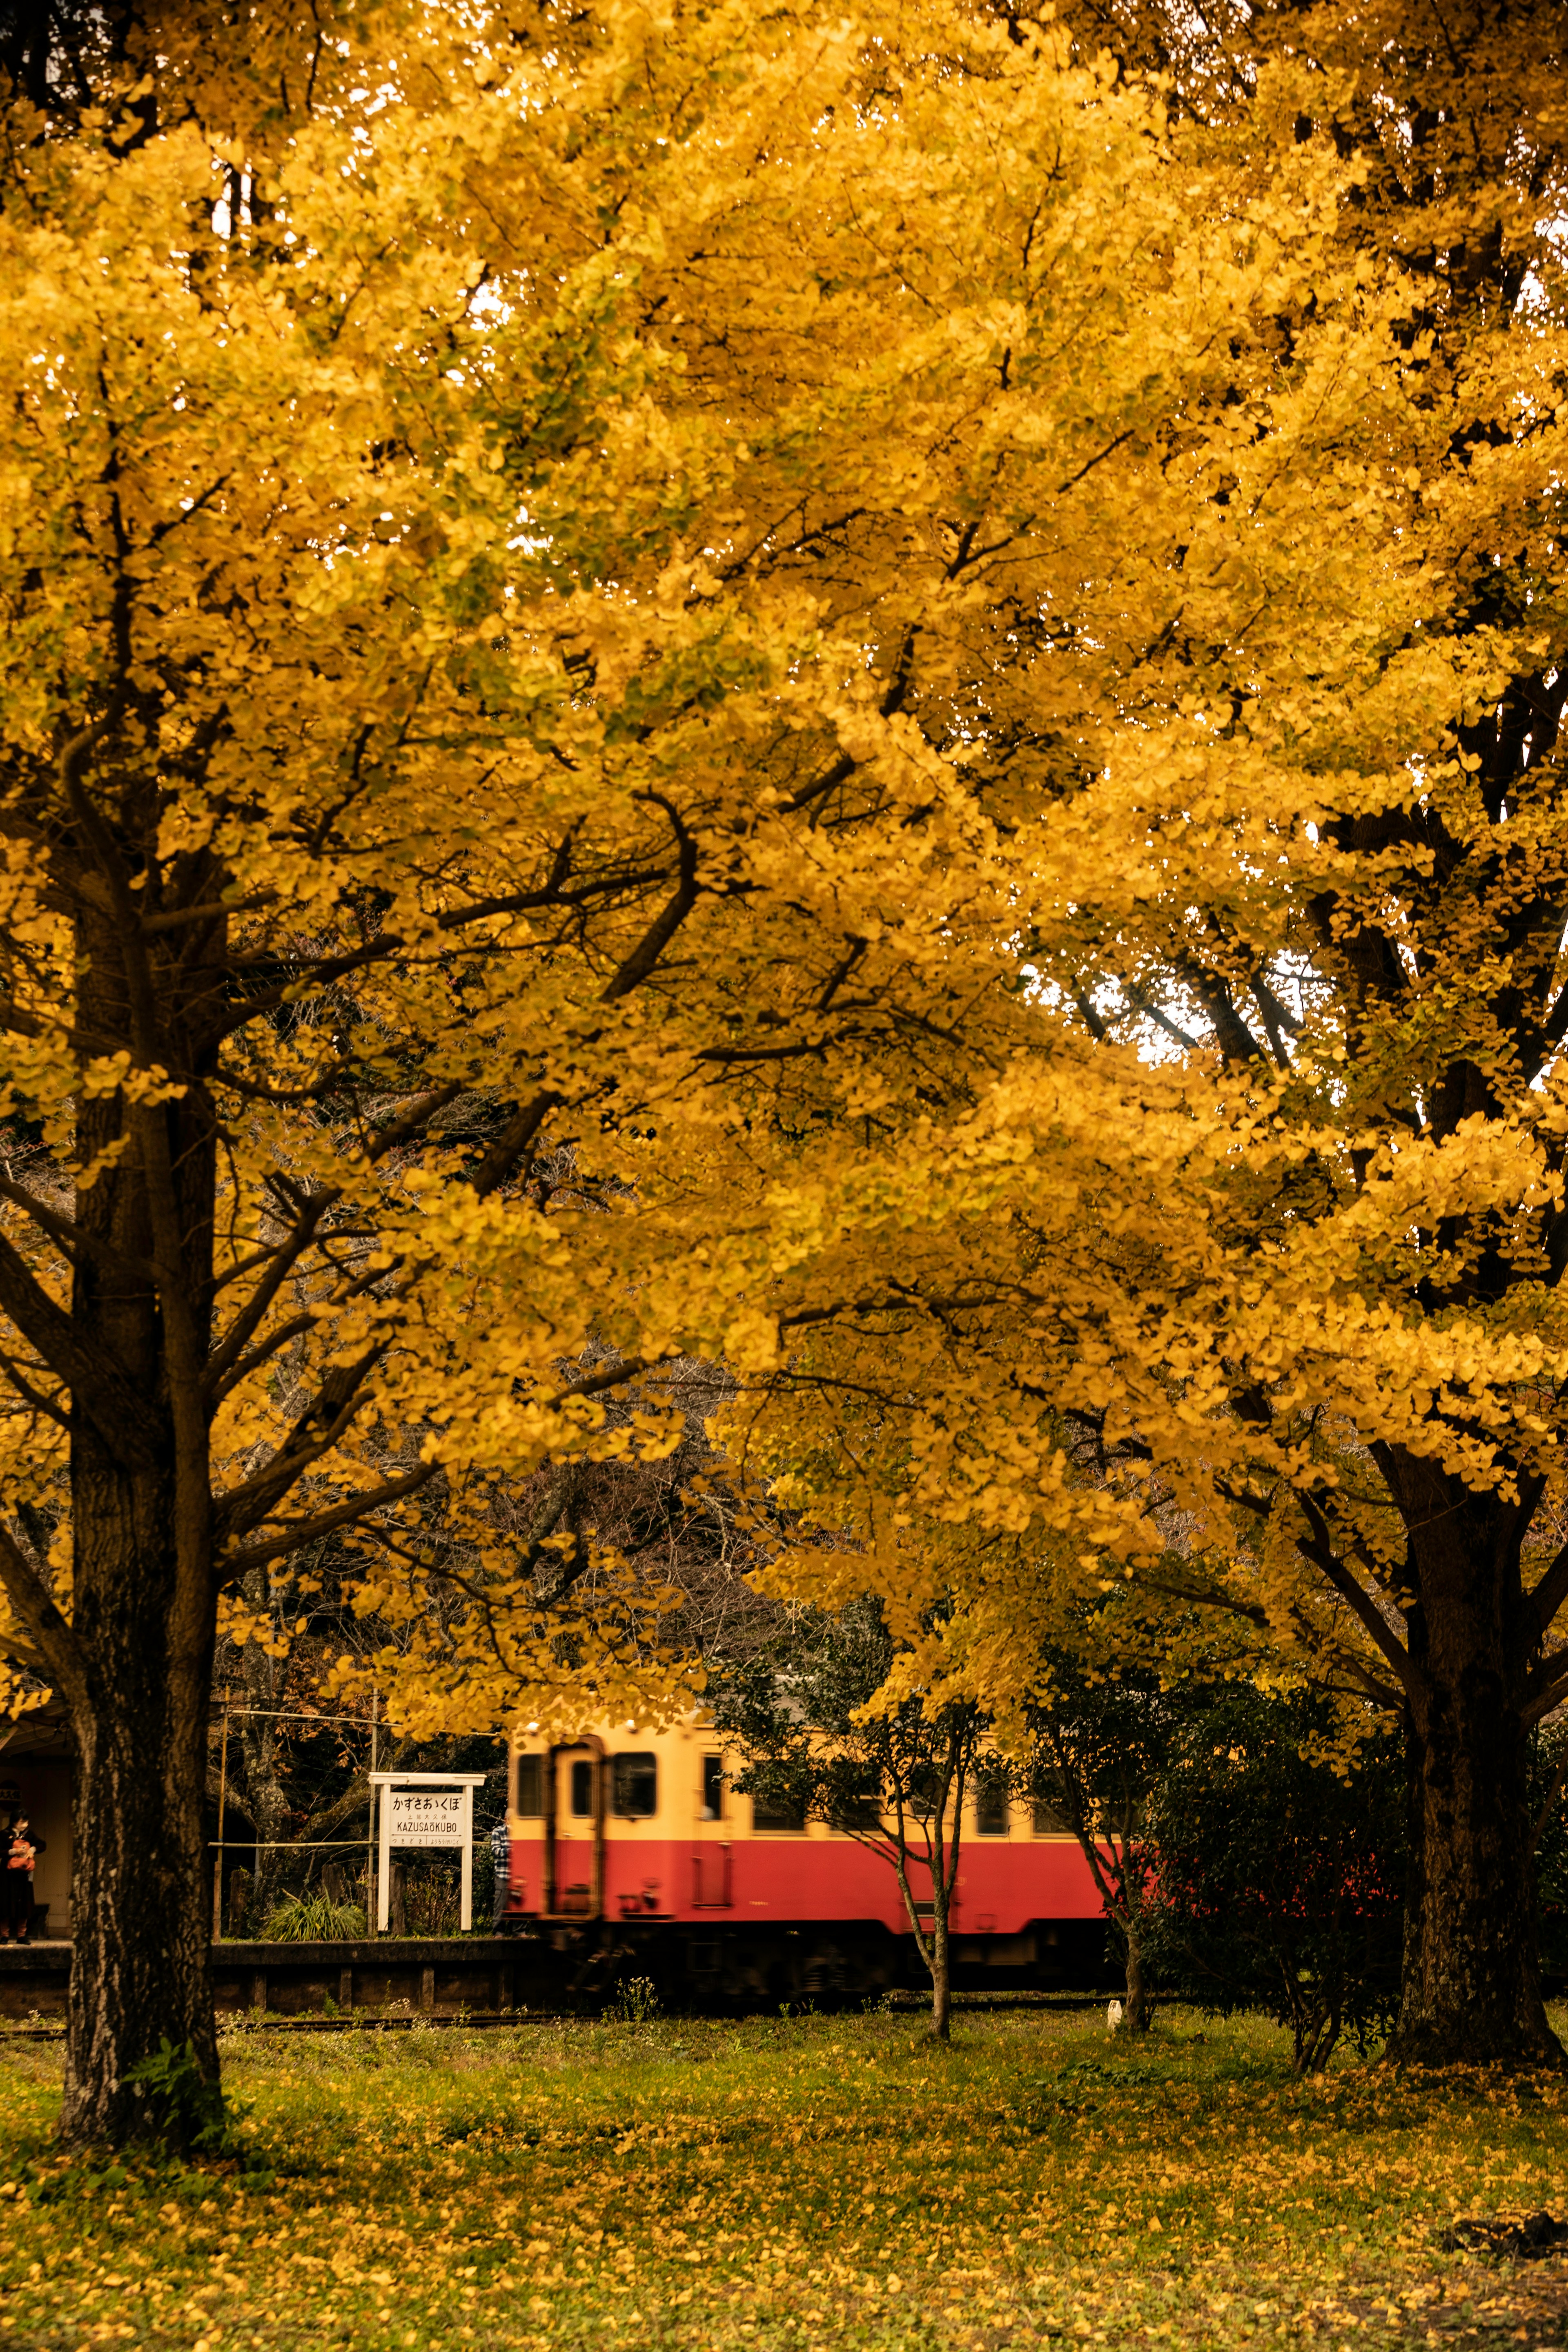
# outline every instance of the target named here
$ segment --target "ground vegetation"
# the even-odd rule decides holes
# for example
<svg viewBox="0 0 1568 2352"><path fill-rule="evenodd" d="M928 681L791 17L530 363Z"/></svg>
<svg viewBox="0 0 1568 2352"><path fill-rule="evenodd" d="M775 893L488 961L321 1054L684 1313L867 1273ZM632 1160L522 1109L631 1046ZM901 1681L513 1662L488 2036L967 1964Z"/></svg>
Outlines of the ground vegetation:
<svg viewBox="0 0 1568 2352"><path fill-rule="evenodd" d="M1331 1711L1310 1693L1282 1696L1243 1686L1222 1695L1178 1726L1142 1824L1151 1864L1148 1943L1167 1986L1220 2014L1252 2009L1289 2028L1297 2074L1320 2071L1346 2034L1363 2056L1385 2040L1398 2011L1407 1822L1402 1754L1395 1731L1372 1728L1360 1748L1346 1758Z"/></svg>
<svg viewBox="0 0 1568 2352"><path fill-rule="evenodd" d="M1172 2011L1139 2043L1106 2036L1102 2011L973 2017L959 2011L952 2049L935 2053L914 2016L523 2026L506 2035L447 2030L326 2038L225 2037L226 2070L245 2103L247 2167L63 2163L49 2137L59 2093L59 2051L0 2035L0 2260L5 2339L23 2352L88 2338L161 2346L385 2344L395 2351L572 2352L583 2345L796 2352L855 2343L871 2352L985 2352L1083 2339L1234 2351L1268 2340L1370 2347L1561 2342L1564 2291L1560 2263L1517 2263L1444 2243L1457 2221L1531 2214L1559 2199L1563 2125L1560 2082L1457 2071L1445 2079L1338 2065L1308 2083L1291 2079L1288 2034L1260 2021Z"/></svg>

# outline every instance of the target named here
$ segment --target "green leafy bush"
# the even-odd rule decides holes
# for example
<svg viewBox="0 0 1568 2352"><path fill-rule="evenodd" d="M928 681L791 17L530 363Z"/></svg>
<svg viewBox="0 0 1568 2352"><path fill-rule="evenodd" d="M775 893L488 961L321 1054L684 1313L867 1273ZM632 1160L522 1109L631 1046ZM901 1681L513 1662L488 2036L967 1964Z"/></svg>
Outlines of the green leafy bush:
<svg viewBox="0 0 1568 2352"><path fill-rule="evenodd" d="M1310 1696L1281 1698L1244 1687L1228 1694L1186 1726L1151 1803L1146 1837L1156 1860L1149 1932L1162 1978L1177 1993L1216 2013L1258 2009L1291 2029L1297 2074L1320 2070L1345 2032L1363 2050L1371 2037L1387 2030L1397 2004L1405 1834L1402 1762L1396 1734L1377 1734L1340 1770L1321 1758L1333 1748L1333 1726L1328 1703Z"/></svg>
<svg viewBox="0 0 1568 2352"><path fill-rule="evenodd" d="M269 1913L260 1932L264 1940L289 1941L346 1941L362 1939L366 1934L365 1912L359 1904L335 1904L323 1891L302 1896L286 1896Z"/></svg>
<svg viewBox="0 0 1568 2352"><path fill-rule="evenodd" d="M145 2104L153 2136L177 2153L217 2153L228 2145L230 2118L218 2080L205 2074L189 2042L177 2045L164 2035L158 2051L126 2068L123 2079Z"/></svg>

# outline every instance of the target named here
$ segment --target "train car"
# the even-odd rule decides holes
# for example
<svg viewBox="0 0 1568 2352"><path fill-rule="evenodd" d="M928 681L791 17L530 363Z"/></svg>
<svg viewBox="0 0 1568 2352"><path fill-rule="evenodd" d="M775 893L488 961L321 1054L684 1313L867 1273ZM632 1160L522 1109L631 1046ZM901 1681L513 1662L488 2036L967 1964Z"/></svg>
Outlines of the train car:
<svg viewBox="0 0 1568 2352"><path fill-rule="evenodd" d="M667 2003L743 2008L789 2000L854 2000L926 1980L892 1866L848 1834L779 1812L732 1788L744 1759L698 1717L658 1735L608 1727L552 1744L514 1741L511 1754L507 1879L498 1891L497 1925L564 1955L582 1989L631 1972L649 1976ZM968 1797L950 1930L955 1985L1100 1986L1108 1979L1102 1903L1078 1843L1043 1809L1005 1802L984 1789ZM910 1875L917 1904L930 1878L917 1868Z"/></svg>

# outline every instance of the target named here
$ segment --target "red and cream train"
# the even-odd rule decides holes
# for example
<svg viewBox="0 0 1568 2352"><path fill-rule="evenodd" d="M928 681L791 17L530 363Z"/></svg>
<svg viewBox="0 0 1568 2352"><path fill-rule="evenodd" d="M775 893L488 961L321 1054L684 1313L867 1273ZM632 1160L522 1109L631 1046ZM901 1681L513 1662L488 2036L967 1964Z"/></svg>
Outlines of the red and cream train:
<svg viewBox="0 0 1568 2352"><path fill-rule="evenodd" d="M665 1996L726 2004L872 1994L883 1987L921 1982L923 1974L892 1867L847 1834L774 1812L729 1786L742 1760L697 1717L663 1733L596 1733L552 1745L516 1743L511 1757L506 1885L497 1889L497 1926L577 1957L578 1969L647 1973ZM1108 1979L1100 1899L1078 1844L1044 1813L983 1794L967 1799L951 1928L954 1982L1018 1986L1096 1985Z"/></svg>

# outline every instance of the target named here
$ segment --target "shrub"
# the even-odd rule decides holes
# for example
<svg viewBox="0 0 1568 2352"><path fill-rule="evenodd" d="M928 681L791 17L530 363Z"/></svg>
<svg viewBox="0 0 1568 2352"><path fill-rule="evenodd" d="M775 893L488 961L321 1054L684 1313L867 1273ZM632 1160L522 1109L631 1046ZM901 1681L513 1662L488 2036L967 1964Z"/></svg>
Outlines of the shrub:
<svg viewBox="0 0 1568 2352"><path fill-rule="evenodd" d="M365 1912L359 1904L336 1904L323 1891L303 1896L287 1895L269 1913L260 1932L264 1940L290 1941L319 1940L322 1941L358 1940L366 1935Z"/></svg>
<svg viewBox="0 0 1568 2352"><path fill-rule="evenodd" d="M1347 2032L1363 2051L1373 2034L1386 2032L1397 2004L1405 1831L1402 1760L1396 1734L1380 1732L1338 1769L1323 1758L1333 1751L1334 1726L1328 1702L1310 1696L1271 1697L1248 1687L1227 1694L1187 1727L1152 1801L1147 1832L1158 1859L1150 1930L1164 1980L1196 2003L1218 2013L1258 2008L1292 2030L1296 2073L1320 2070Z"/></svg>

